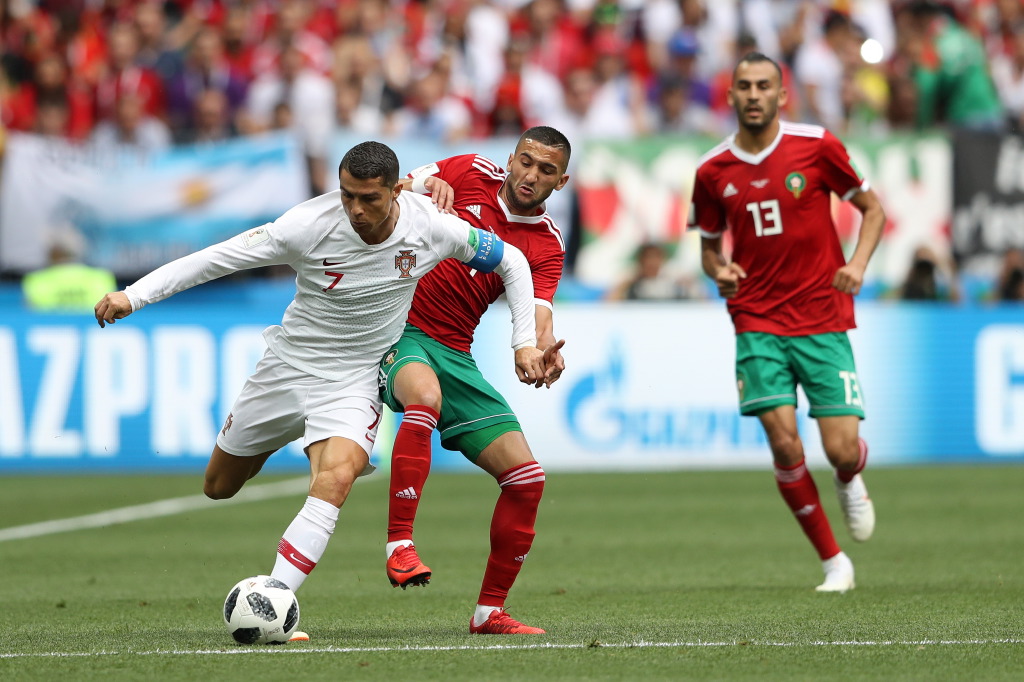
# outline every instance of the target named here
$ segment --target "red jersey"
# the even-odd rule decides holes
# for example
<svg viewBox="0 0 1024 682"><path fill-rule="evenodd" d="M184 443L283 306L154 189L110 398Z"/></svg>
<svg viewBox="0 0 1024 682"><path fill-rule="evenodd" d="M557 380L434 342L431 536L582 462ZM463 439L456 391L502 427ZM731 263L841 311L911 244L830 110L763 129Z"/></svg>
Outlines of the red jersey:
<svg viewBox="0 0 1024 682"><path fill-rule="evenodd" d="M541 208L536 215L527 217L512 215L498 194L507 174L503 168L486 158L471 154L452 157L413 171L409 177L422 177L434 175L450 184L455 192L454 208L460 218L479 228L493 232L522 251L531 266L536 302L550 307L562 273L565 248L561 233L551 217ZM475 330L487 309L505 290L498 274L475 271L452 258L442 262L419 281L408 318L409 322L439 342L456 350L470 352Z"/></svg>
<svg viewBox="0 0 1024 682"><path fill-rule="evenodd" d="M846 262L832 219L831 206L832 191L846 199L869 186L852 164L844 145L823 127L782 122L777 139L757 156L740 150L731 137L710 151L698 164L693 193L692 226L700 229L702 236L716 238L730 228L733 246L732 259L749 275L740 281L739 294L727 302L737 333L756 331L786 336L797 336L843 331L855 327L853 297L832 287L833 276Z"/></svg>

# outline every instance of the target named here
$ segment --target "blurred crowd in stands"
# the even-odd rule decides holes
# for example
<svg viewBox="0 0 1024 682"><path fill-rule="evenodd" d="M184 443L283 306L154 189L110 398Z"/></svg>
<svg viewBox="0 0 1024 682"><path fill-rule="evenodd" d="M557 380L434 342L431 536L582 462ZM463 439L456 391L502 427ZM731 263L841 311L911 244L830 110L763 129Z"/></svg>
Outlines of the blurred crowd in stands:
<svg viewBox="0 0 1024 682"><path fill-rule="evenodd" d="M740 55L756 49L780 60L791 96L784 118L823 124L839 135L878 135L948 126L1010 131L1024 129L1024 11L1020 0L963 0L955 2L860 0L121 0L0 0L0 146L4 129L156 151L174 144L217 141L274 129L290 129L300 136L310 166L311 194L323 192L329 140L337 129L365 135L458 141L518 133L534 124L553 125L578 144L589 138L631 138L652 134L728 134L735 120L725 98L732 69Z"/></svg>

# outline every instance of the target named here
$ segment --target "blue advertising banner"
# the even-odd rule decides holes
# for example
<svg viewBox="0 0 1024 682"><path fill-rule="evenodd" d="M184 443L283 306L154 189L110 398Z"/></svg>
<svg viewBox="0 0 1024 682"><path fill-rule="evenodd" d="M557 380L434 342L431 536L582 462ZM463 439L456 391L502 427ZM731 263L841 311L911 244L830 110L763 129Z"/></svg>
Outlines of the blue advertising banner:
<svg viewBox="0 0 1024 682"><path fill-rule="evenodd" d="M507 315L492 310L476 335L475 355L488 380L504 393L519 416L537 457L546 465L569 469L628 469L764 467L771 459L758 419L739 416L734 364L735 351L733 327L721 301L704 303L621 305L559 305L555 315L555 336L566 339L567 372L549 392L520 386L512 374ZM1013 305L984 308L959 308L941 304L867 303L857 305L858 328L850 332L867 419L861 424L874 464L910 464L934 462L1024 462L1024 309ZM807 401L800 393L798 411L802 435L811 465L826 465L816 426L807 415Z"/></svg>
<svg viewBox="0 0 1024 682"><path fill-rule="evenodd" d="M264 350L261 329L277 322L289 298L284 289L235 301L189 302L175 297L103 330L88 316L33 315L14 305L0 313L0 471L202 471L231 403ZM566 339L567 373L549 392L522 386L514 377L508 315L501 307L485 317L473 349L485 376L510 400L539 459L551 470L640 470L768 466L768 449L756 419L739 417L733 375L733 333L723 306L709 303L559 306L555 332ZM851 333L868 417L863 426L874 465L943 462L1024 462L1024 316L1020 307L973 308L876 303L859 306L859 328ZM270 459L267 469L303 471L308 464L298 447L291 446ZM801 426L812 465L825 463L801 395ZM386 466L394 423L380 433L374 463ZM470 467L459 455L438 452L435 469Z"/></svg>

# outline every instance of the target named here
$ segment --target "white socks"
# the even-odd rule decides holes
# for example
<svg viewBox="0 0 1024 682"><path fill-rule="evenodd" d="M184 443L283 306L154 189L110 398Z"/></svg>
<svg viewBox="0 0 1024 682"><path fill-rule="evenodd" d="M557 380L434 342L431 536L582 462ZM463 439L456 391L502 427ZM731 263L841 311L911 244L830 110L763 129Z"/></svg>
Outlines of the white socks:
<svg viewBox="0 0 1024 682"><path fill-rule="evenodd" d="M488 618L494 610L503 610L503 607L499 606L487 606L477 604L473 619L474 627L480 627Z"/></svg>
<svg viewBox="0 0 1024 682"><path fill-rule="evenodd" d="M323 554L336 525L340 510L329 502L310 496L285 532L279 544L274 568L271 576L285 582L293 591L297 591Z"/></svg>
<svg viewBox="0 0 1024 682"><path fill-rule="evenodd" d="M400 540L386 543L385 549L386 559L390 559L394 551L399 547L405 547L412 546L413 544L412 540Z"/></svg>

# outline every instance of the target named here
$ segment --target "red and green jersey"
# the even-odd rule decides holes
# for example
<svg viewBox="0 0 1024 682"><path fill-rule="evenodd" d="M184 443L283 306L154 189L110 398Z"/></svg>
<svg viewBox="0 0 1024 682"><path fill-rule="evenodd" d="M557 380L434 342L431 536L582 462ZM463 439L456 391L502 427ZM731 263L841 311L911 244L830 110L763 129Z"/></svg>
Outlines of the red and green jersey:
<svg viewBox="0 0 1024 682"><path fill-rule="evenodd" d="M454 208L460 218L477 227L494 232L506 243L514 245L523 252L531 267L536 303L550 307L562 273L565 248L561 233L551 217L541 208L533 217L512 215L498 194L507 174L502 167L481 156L469 154L457 156L422 167L410 173L410 177L436 176L450 184L455 192ZM468 268L456 260L450 259L442 262L418 282L408 321L439 342L456 350L470 352L475 330L487 308L505 291L501 278L493 273L485 274Z"/></svg>
<svg viewBox="0 0 1024 682"><path fill-rule="evenodd" d="M832 218L831 197L833 191L845 200L869 186L852 164L844 145L823 127L782 122L777 139L756 156L739 149L731 137L703 156L696 171L691 223L705 238L720 238L728 228L732 239L732 259L746 271L747 278L740 281L739 294L727 302L737 333L754 331L793 336L845 331L855 326L853 297L831 287L835 272L846 263Z"/></svg>

